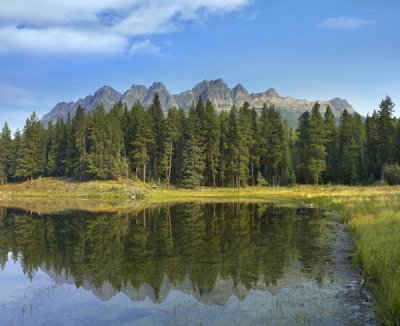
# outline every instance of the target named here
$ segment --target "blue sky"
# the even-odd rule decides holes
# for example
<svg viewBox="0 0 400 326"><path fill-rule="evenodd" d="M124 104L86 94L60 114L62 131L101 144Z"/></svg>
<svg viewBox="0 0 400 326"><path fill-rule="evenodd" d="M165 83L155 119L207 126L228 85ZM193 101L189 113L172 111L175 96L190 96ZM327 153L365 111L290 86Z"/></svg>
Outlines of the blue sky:
<svg viewBox="0 0 400 326"><path fill-rule="evenodd" d="M258 92L274 86L281 95L311 99L328 99L338 96L346 99L361 113L365 115L377 107L381 99L389 94L397 105L396 115L400 115L400 3L396 0L279 0L157 0L153 1L145 0L1 0L0 5L0 124L7 120L13 129L22 128L26 118L34 110L41 116L52 108L58 101L72 101L92 93L103 85L110 85L122 93L133 84L144 84L148 86L154 81L163 81L172 93L184 91L204 79L223 78L231 88L240 82L251 92Z"/></svg>

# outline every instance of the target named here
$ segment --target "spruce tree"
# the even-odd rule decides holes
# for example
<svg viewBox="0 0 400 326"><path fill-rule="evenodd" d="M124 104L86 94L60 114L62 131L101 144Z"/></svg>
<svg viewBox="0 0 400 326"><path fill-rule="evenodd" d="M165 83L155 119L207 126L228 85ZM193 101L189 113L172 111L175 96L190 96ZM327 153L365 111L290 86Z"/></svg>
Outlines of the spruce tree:
<svg viewBox="0 0 400 326"><path fill-rule="evenodd" d="M240 141L240 135L238 113L236 107L232 107L231 111L229 112L227 138L227 183L233 187L240 187L243 180L241 180L241 173Z"/></svg>
<svg viewBox="0 0 400 326"><path fill-rule="evenodd" d="M149 173L148 169L150 158L150 151L154 146L155 141L153 130L150 122L151 118L149 112L146 112L139 102L136 102L130 112L129 126L130 134L128 138L129 143L127 154L131 171L135 173L136 176L140 178L145 182L149 179L148 177Z"/></svg>
<svg viewBox="0 0 400 326"><path fill-rule="evenodd" d="M228 167L230 164L228 156L228 130L229 122L228 115L226 111L222 111L219 115L218 119L219 123L219 129L220 133L219 142L219 151L218 166L217 171L218 169L218 175L217 179L218 181L218 185L223 187L227 185L228 181L227 182L228 172Z"/></svg>
<svg viewBox="0 0 400 326"><path fill-rule="evenodd" d="M310 150L310 137L309 133L310 129L310 113L306 110L299 118L299 122L297 132L298 133L296 145L296 159L297 179L302 183L308 183L313 179L309 172L310 160L311 155Z"/></svg>
<svg viewBox="0 0 400 326"><path fill-rule="evenodd" d="M394 111L394 104L388 95L380 104L380 109L378 113L378 130L379 144L377 156L377 160L378 172L381 173L383 169L383 167L387 164L393 163L394 159L395 143L395 124L394 120L392 116Z"/></svg>
<svg viewBox="0 0 400 326"><path fill-rule="evenodd" d="M250 127L251 137L249 149L250 157L250 165L249 169L250 173L250 184L254 187L257 183L257 177L259 173L260 153L259 134L258 117L256 109L252 108L250 113L251 117Z"/></svg>
<svg viewBox="0 0 400 326"><path fill-rule="evenodd" d="M218 169L219 147L219 141L220 133L218 121L218 117L216 113L213 105L210 100L207 100L204 110L203 123L202 122L203 130L204 143L205 159L205 180L206 184L214 187L216 186Z"/></svg>
<svg viewBox="0 0 400 326"><path fill-rule="evenodd" d="M154 181L160 181L162 174L162 160L164 147L165 127L165 118L158 94L155 94L152 105L148 108L148 112L150 125L152 129L154 142L151 143L149 155L150 159L151 175Z"/></svg>
<svg viewBox="0 0 400 326"><path fill-rule="evenodd" d="M45 171L46 155L46 133L42 125L34 112L28 120L27 118L21 140L21 146L18 152L16 176L22 179L31 179L43 175Z"/></svg>
<svg viewBox="0 0 400 326"><path fill-rule="evenodd" d="M161 165L164 176L168 184L170 183L173 168L176 164L176 158L177 156L175 152L178 144L178 142L181 136L182 112L175 107L173 107L168 110L168 115L166 121L166 125L164 145L163 147L164 149Z"/></svg>
<svg viewBox="0 0 400 326"><path fill-rule="evenodd" d="M368 166L367 165L368 177L371 179L379 179L380 175L378 164L379 135L378 114L375 110L371 116L367 116L365 123L366 135L366 151Z"/></svg>
<svg viewBox="0 0 400 326"><path fill-rule="evenodd" d="M279 185L281 180L282 164L285 152L284 145L284 133L282 120L279 113L275 110L273 106L267 107L265 104L261 111L260 122L260 142L261 164L261 169L262 173L270 185Z"/></svg>
<svg viewBox="0 0 400 326"><path fill-rule="evenodd" d="M18 178L16 175L17 167L18 153L20 153L21 143L21 133L18 128L14 134L14 136L11 145L10 160L9 165L8 174L11 180L18 180Z"/></svg>
<svg viewBox="0 0 400 326"><path fill-rule="evenodd" d="M112 113L108 114L105 112L104 107L101 105L91 112L88 118L88 141L87 166L86 171L88 176L95 179L114 179L126 175L127 167L124 155L124 145L122 132L118 125L118 120Z"/></svg>
<svg viewBox="0 0 400 326"><path fill-rule="evenodd" d="M11 177L10 172L11 158L12 150L12 146L11 131L7 123L5 123L0 134L0 183L4 184L10 181Z"/></svg>
<svg viewBox="0 0 400 326"><path fill-rule="evenodd" d="M326 149L326 157L325 161L326 169L323 174L323 179L325 183L329 182L333 183L337 182L337 171L338 151L337 128L335 123L335 119L331 108L328 104L324 116L324 133Z"/></svg>
<svg viewBox="0 0 400 326"><path fill-rule="evenodd" d="M308 136L309 144L309 151L310 155L309 160L309 173L314 183L319 184L322 172L324 172L326 168L326 164L325 160L326 158L325 139L326 135L324 133L325 131L323 123L323 119L320 110L320 106L317 102L313 107L311 113Z"/></svg>
<svg viewBox="0 0 400 326"><path fill-rule="evenodd" d="M354 128L353 117L349 114L347 110L345 109L342 114L339 129L339 158L338 163L339 171L338 175L339 183L349 184L353 185L359 183L359 155L360 153L359 146L356 140L356 132Z"/></svg>
<svg viewBox="0 0 400 326"><path fill-rule="evenodd" d="M192 106L192 107L189 111L185 131L185 141L182 160L182 186L188 188L194 188L200 186L203 182L204 178L205 158L202 143L203 138L201 132L201 127L196 108Z"/></svg>
<svg viewBox="0 0 400 326"><path fill-rule="evenodd" d="M67 151L67 156L66 171L67 175L74 177L80 180L84 180L87 167L87 119L85 110L80 106L77 109L76 114L71 123L71 131L70 133Z"/></svg>

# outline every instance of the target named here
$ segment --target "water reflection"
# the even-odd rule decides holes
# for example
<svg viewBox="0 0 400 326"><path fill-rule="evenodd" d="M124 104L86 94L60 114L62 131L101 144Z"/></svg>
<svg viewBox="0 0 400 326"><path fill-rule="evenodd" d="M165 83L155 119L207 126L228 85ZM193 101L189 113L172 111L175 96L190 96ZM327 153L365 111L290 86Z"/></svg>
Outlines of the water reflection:
<svg viewBox="0 0 400 326"><path fill-rule="evenodd" d="M134 300L141 300L148 296L154 301L161 302L172 288L192 294L199 300L223 303L233 294L242 299L250 288L278 288L287 269L297 266L304 275L296 275L322 280L325 264L329 259L330 248L327 233L320 230L327 222L320 218L321 212L316 209L300 208L296 209L276 207L271 204L260 205L256 204L181 204L172 206L161 206L140 211L130 215L106 214L93 214L86 212L71 212L60 215L38 215L11 209L5 210L0 235L0 264L4 267L8 259L8 253L12 252L12 259L20 261L24 272L31 279L39 268L47 273L58 282L67 282L90 290L105 301L122 291ZM209 295L218 292L215 298Z"/></svg>
<svg viewBox="0 0 400 326"><path fill-rule="evenodd" d="M171 295L176 302L180 302L180 294L188 295L197 302L209 305L228 306L234 300L244 301L249 294L255 295L265 294L274 295L286 286L295 286L307 284L321 284L324 279L325 268L331 257L333 232L329 220L321 217L323 213L320 209L278 207L272 204L219 203L203 205L189 203L169 206L158 206L127 214L96 213L73 211L57 215L41 215L14 209L2 209L0 228L0 263L3 270L9 260L20 263L23 272L34 284L36 273L45 272L55 284L73 285L78 289L89 291L102 300L107 301L122 294L135 302L149 300L154 304L161 304ZM197 310L188 308L190 314ZM116 319L121 322L121 315ZM0 285L2 276L0 271Z"/></svg>

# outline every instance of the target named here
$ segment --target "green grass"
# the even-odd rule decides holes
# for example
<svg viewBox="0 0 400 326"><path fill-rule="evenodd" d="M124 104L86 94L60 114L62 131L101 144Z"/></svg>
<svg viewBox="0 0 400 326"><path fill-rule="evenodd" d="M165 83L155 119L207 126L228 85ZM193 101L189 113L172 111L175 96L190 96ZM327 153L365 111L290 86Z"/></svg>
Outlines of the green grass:
<svg viewBox="0 0 400 326"><path fill-rule="evenodd" d="M9 198L13 199L22 198L81 198L85 199L124 200L141 195L149 190L149 185L143 183L139 181L135 181L127 179L116 181L98 181L78 182L74 180L63 178L43 178L19 183L13 183L0 186L0 199Z"/></svg>
<svg viewBox="0 0 400 326"><path fill-rule="evenodd" d="M130 180L112 181L97 181L80 183L64 179L43 179L23 183L0 186L0 204L8 201L8 206L15 202L24 203L25 208L35 202L37 206L51 206L50 202L55 200L66 201L71 200L71 204L82 203L86 199L92 199L101 200L100 204L94 204L90 207L101 207L112 210L125 208L132 205L129 209L138 209L138 206L160 202L203 201L223 201L238 200L255 201L264 200L298 204L303 203L334 208L340 212L343 220L355 243L355 263L362 267L364 277L367 285L375 295L378 315L385 324L392 325L400 325L400 187L378 186L368 187L326 186L302 186L275 188L250 187L245 189L211 188L202 188L190 190L157 187ZM138 194L144 194L144 201L136 204L129 199Z"/></svg>

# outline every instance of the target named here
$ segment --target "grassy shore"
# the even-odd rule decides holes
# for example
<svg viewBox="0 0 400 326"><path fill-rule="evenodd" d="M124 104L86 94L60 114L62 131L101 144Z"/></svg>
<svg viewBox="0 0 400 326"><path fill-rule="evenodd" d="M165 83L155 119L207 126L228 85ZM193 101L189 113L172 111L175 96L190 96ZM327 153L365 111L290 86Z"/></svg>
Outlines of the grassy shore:
<svg viewBox="0 0 400 326"><path fill-rule="evenodd" d="M151 189L150 185L128 179L116 181L99 181L77 182L79 181L63 178L43 178L24 182L0 185L0 200L5 199L34 198L68 199L78 198L82 199L115 200L123 201L127 199L134 198L143 194Z"/></svg>
<svg viewBox="0 0 400 326"><path fill-rule="evenodd" d="M104 205L112 209L134 205L131 198L139 194L144 194L144 201L148 203L163 202L202 201L216 201L240 200L253 201L258 200L300 202L311 205L330 207L339 211L347 229L352 235L356 248L354 263L362 269L367 286L373 291L377 302L377 311L384 324L400 325L400 187L380 186L376 187L314 186L297 186L289 188L270 188L220 189L202 188L194 190L186 190L171 188L153 187L133 181L93 182L78 183L67 180L49 179L43 179L24 183L0 186L0 204L12 205L15 201L29 205L29 201L35 202L42 201L39 205L43 208L43 202L49 203L55 199L60 200L71 200L79 209L78 201L72 199L95 199L102 202L93 206Z"/></svg>

